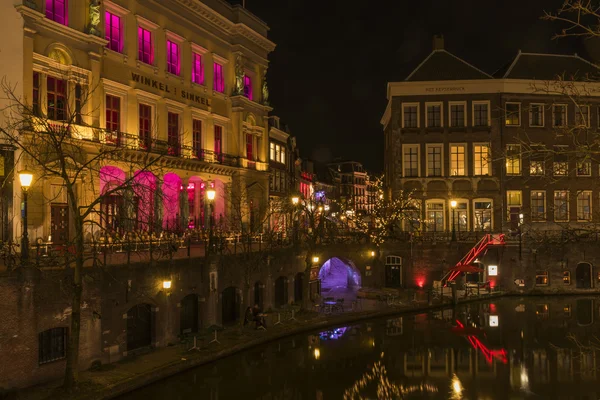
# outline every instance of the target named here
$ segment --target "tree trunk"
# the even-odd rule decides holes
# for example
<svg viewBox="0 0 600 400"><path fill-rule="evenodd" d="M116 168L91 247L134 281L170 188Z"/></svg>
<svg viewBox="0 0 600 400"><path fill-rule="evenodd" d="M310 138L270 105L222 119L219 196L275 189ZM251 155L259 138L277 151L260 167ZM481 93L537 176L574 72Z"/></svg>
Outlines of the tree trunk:
<svg viewBox="0 0 600 400"><path fill-rule="evenodd" d="M312 308L312 300L314 300L310 298L310 272L312 268L312 256L313 252L311 250L307 250L305 260L305 264L303 284L303 299L302 303L304 309L309 310Z"/></svg>
<svg viewBox="0 0 600 400"><path fill-rule="evenodd" d="M73 280L71 327L68 337L66 370L65 368L64 388L68 391L73 390L77 384L79 368L79 351L81 320L82 281L84 258L83 228L81 218L75 216L75 228L76 232L75 241L75 266Z"/></svg>

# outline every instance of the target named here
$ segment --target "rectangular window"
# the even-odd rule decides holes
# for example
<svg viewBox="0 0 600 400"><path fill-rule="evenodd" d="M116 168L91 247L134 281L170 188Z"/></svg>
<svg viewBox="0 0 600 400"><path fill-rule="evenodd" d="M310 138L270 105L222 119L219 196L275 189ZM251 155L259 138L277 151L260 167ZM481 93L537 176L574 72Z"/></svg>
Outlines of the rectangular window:
<svg viewBox="0 0 600 400"><path fill-rule="evenodd" d="M543 176L544 174L544 161L542 160L530 160L530 175L533 176Z"/></svg>
<svg viewBox="0 0 600 400"><path fill-rule="evenodd" d="M556 104L552 106L553 112L553 127L562 127L566 126L567 116L567 105L561 104Z"/></svg>
<svg viewBox="0 0 600 400"><path fill-rule="evenodd" d="M118 16L107 11L105 13L105 38L108 42L107 44L107 48L113 51L121 53L123 49L122 47L123 43L121 23L121 18Z"/></svg>
<svg viewBox="0 0 600 400"><path fill-rule="evenodd" d="M418 128L418 105L403 105L403 128Z"/></svg>
<svg viewBox="0 0 600 400"><path fill-rule="evenodd" d="M450 103L450 127L465 127L465 104L454 104Z"/></svg>
<svg viewBox="0 0 600 400"><path fill-rule="evenodd" d="M590 127L590 107L587 105L581 105L577 107L576 108L576 126L581 127Z"/></svg>
<svg viewBox="0 0 600 400"><path fill-rule="evenodd" d="M589 157L590 156L583 155L579 155L578 157L577 164L577 168L576 175L579 176L591 176L591 161Z"/></svg>
<svg viewBox="0 0 600 400"><path fill-rule="evenodd" d="M566 285L570 285L571 282L571 278L570 271L563 271L563 283Z"/></svg>
<svg viewBox="0 0 600 400"><path fill-rule="evenodd" d="M569 221L569 192L564 190L554 191L554 222L565 222Z"/></svg>
<svg viewBox="0 0 600 400"><path fill-rule="evenodd" d="M427 147L427 176L438 176L436 177L442 176L442 145L432 145Z"/></svg>
<svg viewBox="0 0 600 400"><path fill-rule="evenodd" d="M243 79L244 91L244 96L251 100L253 99L252 86L251 78L247 75L244 75Z"/></svg>
<svg viewBox="0 0 600 400"><path fill-rule="evenodd" d="M489 104L486 102L473 102L473 125L477 127L489 126Z"/></svg>
<svg viewBox="0 0 600 400"><path fill-rule="evenodd" d="M474 229L477 231L491 231L492 225L492 201L475 201L474 204Z"/></svg>
<svg viewBox="0 0 600 400"><path fill-rule="evenodd" d="M568 176L568 146L554 146L553 174L555 176Z"/></svg>
<svg viewBox="0 0 600 400"><path fill-rule="evenodd" d="M140 148L148 150L151 148L151 144L152 110L150 105L143 104L139 104L139 132Z"/></svg>
<svg viewBox="0 0 600 400"><path fill-rule="evenodd" d="M140 26L138 28L138 60L151 65L153 64L153 51L152 32Z"/></svg>
<svg viewBox="0 0 600 400"><path fill-rule="evenodd" d="M197 53L193 53L192 68L192 82L200 85L204 85L204 70L202 60L202 56Z"/></svg>
<svg viewBox="0 0 600 400"><path fill-rule="evenodd" d="M167 71L172 74L176 75L180 75L180 56L179 45L171 40L167 40Z"/></svg>
<svg viewBox="0 0 600 400"><path fill-rule="evenodd" d="M281 147L280 156L280 162L283 164L287 163L286 162L286 153L285 146L283 146Z"/></svg>
<svg viewBox="0 0 600 400"><path fill-rule="evenodd" d="M488 144L474 144L474 175L490 175L490 169L489 165L490 155L490 148Z"/></svg>
<svg viewBox="0 0 600 400"><path fill-rule="evenodd" d="M168 154L174 156L178 156L180 149L179 121L179 114L171 112L168 112L168 135L167 139L168 145Z"/></svg>
<svg viewBox="0 0 600 400"><path fill-rule="evenodd" d="M246 134L246 158L249 160L253 160L253 135L251 134Z"/></svg>
<svg viewBox="0 0 600 400"><path fill-rule="evenodd" d="M427 127L442 127L442 104L430 104L426 106L427 108Z"/></svg>
<svg viewBox="0 0 600 400"><path fill-rule="evenodd" d="M38 72L34 72L33 75L33 82L32 105L32 109L33 115L38 116L40 116L41 112L40 107L40 73Z"/></svg>
<svg viewBox="0 0 600 400"><path fill-rule="evenodd" d="M47 79L47 113L49 120L62 121L66 120L66 88L67 86L66 81L49 76Z"/></svg>
<svg viewBox="0 0 600 400"><path fill-rule="evenodd" d="M426 213L427 216L426 221L426 226L428 231L437 232L444 231L444 207L443 203L439 202L427 202Z"/></svg>
<svg viewBox="0 0 600 400"><path fill-rule="evenodd" d="M544 105L542 104L532 104L531 103L529 112L530 126L533 127L543 127L544 125Z"/></svg>
<svg viewBox="0 0 600 400"><path fill-rule="evenodd" d="M454 224L454 228L459 232L464 232L468 230L468 203L463 201L457 201L456 207L451 209L450 219L452 224Z"/></svg>
<svg viewBox="0 0 600 400"><path fill-rule="evenodd" d="M531 199L531 221L545 221L545 203L546 205L545 196L545 191L530 191Z"/></svg>
<svg viewBox="0 0 600 400"><path fill-rule="evenodd" d="M506 151L506 171L507 175L521 175L521 145L517 144L508 144Z"/></svg>
<svg viewBox="0 0 600 400"><path fill-rule="evenodd" d="M549 275L547 271L537 271L536 274L536 285L548 285L549 281ZM548 308L546 305L545 309L545 313L544 312L536 311L536 313L541 319L545 315L547 317L546 313L548 312Z"/></svg>
<svg viewBox="0 0 600 400"><path fill-rule="evenodd" d="M46 0L46 10L45 14L47 18L60 24L64 25L68 25L68 9L67 0Z"/></svg>
<svg viewBox="0 0 600 400"><path fill-rule="evenodd" d="M592 191L582 191L577 194L577 221L591 221L592 203Z"/></svg>
<svg viewBox="0 0 600 400"><path fill-rule="evenodd" d="M522 192L520 191L507 191L507 205L510 207L521 207L522 205Z"/></svg>
<svg viewBox="0 0 600 400"><path fill-rule="evenodd" d="M403 175L406 177L418 177L419 173L418 147L419 145L408 145L404 147L403 162L404 168Z"/></svg>
<svg viewBox="0 0 600 400"><path fill-rule="evenodd" d="M275 161L276 161L275 154L275 144L274 142L270 142L270 160Z"/></svg>
<svg viewBox="0 0 600 400"><path fill-rule="evenodd" d="M465 162L466 146L464 145L450 145L450 170L451 176L465 176L466 174Z"/></svg>
<svg viewBox="0 0 600 400"><path fill-rule="evenodd" d="M81 125L83 121L82 118L82 107L84 99L83 98L83 89L81 84L77 83L75 86L75 123Z"/></svg>
<svg viewBox="0 0 600 400"><path fill-rule="evenodd" d="M505 126L520 126L520 107L521 107L520 103L506 103L506 113Z"/></svg>
<svg viewBox="0 0 600 400"><path fill-rule="evenodd" d="M223 71L223 67L221 64L215 63L214 64L214 78L213 87L216 92L224 93L225 88Z"/></svg>
<svg viewBox="0 0 600 400"><path fill-rule="evenodd" d="M193 152L194 156L200 159L203 159L202 144L202 121L197 119L193 119L192 130L192 140Z"/></svg>
<svg viewBox="0 0 600 400"><path fill-rule="evenodd" d="M120 98L116 96L106 95L106 130L112 132L116 132L120 131Z"/></svg>
<svg viewBox="0 0 600 400"><path fill-rule="evenodd" d="M57 328L53 328L40 333L38 339L38 352L39 356L38 359L39 365L66 358L67 328L61 327Z"/></svg>
<svg viewBox="0 0 600 400"><path fill-rule="evenodd" d="M221 126L215 124L214 129L214 149L215 157L216 155L218 161L221 161L222 155L222 144L223 137L222 133L223 129Z"/></svg>

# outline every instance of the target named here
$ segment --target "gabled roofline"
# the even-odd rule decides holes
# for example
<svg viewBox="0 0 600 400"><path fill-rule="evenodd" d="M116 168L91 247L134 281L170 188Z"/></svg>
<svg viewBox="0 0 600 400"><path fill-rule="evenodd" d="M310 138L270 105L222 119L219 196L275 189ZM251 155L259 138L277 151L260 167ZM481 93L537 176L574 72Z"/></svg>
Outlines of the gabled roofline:
<svg viewBox="0 0 600 400"><path fill-rule="evenodd" d="M560 54L542 53L538 53L522 52L519 50L518 54L514 59L510 67L502 77L503 78L507 78L519 59L522 55L533 56L559 57L564 58L575 58L580 60L592 66L600 71L600 67L597 65L581 57L577 54Z"/></svg>
<svg viewBox="0 0 600 400"><path fill-rule="evenodd" d="M492 76L462 59L444 49L436 49L431 52L411 73L405 80L406 81L410 80L411 77L426 63L429 58L431 58L434 53L438 52L442 52L446 53L469 67L481 73L489 78L493 78Z"/></svg>

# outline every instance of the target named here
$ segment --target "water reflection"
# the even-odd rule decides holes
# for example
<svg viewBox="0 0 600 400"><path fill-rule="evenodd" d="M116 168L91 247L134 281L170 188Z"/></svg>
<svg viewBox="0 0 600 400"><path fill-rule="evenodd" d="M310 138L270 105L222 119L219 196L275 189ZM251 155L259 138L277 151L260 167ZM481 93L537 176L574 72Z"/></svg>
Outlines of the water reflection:
<svg viewBox="0 0 600 400"><path fill-rule="evenodd" d="M418 315L391 318L295 337L249 351L168 379L123 397L130 400L169 399L366 399L506 399L510 398L577 399L600 399L600 378L598 374L600 346L589 345L598 332L599 302L593 299L581 298L540 298L531 299L506 299L484 304L471 304L460 308Z"/></svg>

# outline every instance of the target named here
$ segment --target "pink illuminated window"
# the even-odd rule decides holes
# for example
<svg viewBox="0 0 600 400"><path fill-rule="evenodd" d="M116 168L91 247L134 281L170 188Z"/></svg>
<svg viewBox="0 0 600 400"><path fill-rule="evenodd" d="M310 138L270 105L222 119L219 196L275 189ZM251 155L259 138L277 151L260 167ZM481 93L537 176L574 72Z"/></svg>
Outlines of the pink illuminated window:
<svg viewBox="0 0 600 400"><path fill-rule="evenodd" d="M109 131L120 131L120 98L115 96L106 95L106 129Z"/></svg>
<svg viewBox="0 0 600 400"><path fill-rule="evenodd" d="M180 63L179 46L177 43L167 40L167 71L172 74L176 75L180 75Z"/></svg>
<svg viewBox="0 0 600 400"><path fill-rule="evenodd" d="M214 90L218 92L223 93L225 89L224 84L223 66L221 64L215 63L214 64Z"/></svg>
<svg viewBox="0 0 600 400"><path fill-rule="evenodd" d="M221 158L222 152L222 127L215 124L214 129L214 152L218 160L222 159Z"/></svg>
<svg viewBox="0 0 600 400"><path fill-rule="evenodd" d="M139 133L140 145L142 148L147 150L150 149L151 141L151 106L144 104L139 104Z"/></svg>
<svg viewBox="0 0 600 400"><path fill-rule="evenodd" d="M152 65L153 63L153 54L152 33L142 27L138 27L138 59L144 63Z"/></svg>
<svg viewBox="0 0 600 400"><path fill-rule="evenodd" d="M201 144L202 136L202 120L193 119L192 132L193 133L192 138L192 143L194 154L197 158L202 158L202 142Z"/></svg>
<svg viewBox="0 0 600 400"><path fill-rule="evenodd" d="M193 52L192 80L193 82L197 84L203 85L204 83L204 72L201 55Z"/></svg>
<svg viewBox="0 0 600 400"><path fill-rule="evenodd" d="M121 53L123 49L123 42L121 24L121 18L107 11L105 14L105 38L108 42L106 47L112 50Z"/></svg>
<svg viewBox="0 0 600 400"><path fill-rule="evenodd" d="M179 114L170 112L168 114L168 151L169 155L179 155Z"/></svg>
<svg viewBox="0 0 600 400"><path fill-rule="evenodd" d="M251 134L247 134L246 137L246 145L247 159L249 160L253 160L253 137Z"/></svg>
<svg viewBox="0 0 600 400"><path fill-rule="evenodd" d="M47 115L50 120L63 121L66 119L66 81L49 76L47 79Z"/></svg>
<svg viewBox="0 0 600 400"><path fill-rule="evenodd" d="M252 100L253 97L252 90L251 78L249 76L245 75L243 80L244 84L244 96L251 100Z"/></svg>
<svg viewBox="0 0 600 400"><path fill-rule="evenodd" d="M68 17L67 0L46 0L46 16L47 18L65 26L68 25Z"/></svg>

